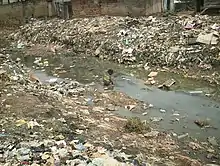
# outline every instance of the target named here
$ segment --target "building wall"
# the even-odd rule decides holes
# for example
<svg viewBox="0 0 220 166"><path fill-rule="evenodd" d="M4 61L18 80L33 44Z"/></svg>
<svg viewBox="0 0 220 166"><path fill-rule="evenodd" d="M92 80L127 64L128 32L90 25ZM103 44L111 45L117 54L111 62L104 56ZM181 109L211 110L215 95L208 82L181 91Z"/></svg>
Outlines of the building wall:
<svg viewBox="0 0 220 166"><path fill-rule="evenodd" d="M220 0L204 0L204 4L205 8L220 8Z"/></svg>
<svg viewBox="0 0 220 166"><path fill-rule="evenodd" d="M24 18L37 17L43 17L47 16L48 13L47 8L47 2L45 1L40 1L40 0L36 3L27 3L26 5L22 5L22 3L20 2L13 3L0 5L0 25L16 25L21 24L24 20Z"/></svg>
<svg viewBox="0 0 220 166"><path fill-rule="evenodd" d="M146 15L152 14L160 12L164 11L163 10L163 1L161 0L148 0L146 3L146 8L145 12L146 10Z"/></svg>
<svg viewBox="0 0 220 166"><path fill-rule="evenodd" d="M100 0L101 2L99 5L98 0L72 0L72 4L73 16L86 16L103 15L124 16L130 15L133 16L142 16L148 14L156 13L162 11L162 0ZM147 6L147 4L152 4L151 6ZM151 8L150 10L148 9Z"/></svg>
<svg viewBox="0 0 220 166"><path fill-rule="evenodd" d="M104 15L123 16L141 16L159 12L163 11L162 10L162 4L163 0L71 0L72 5L73 17L94 16ZM26 6L17 0L10 0L10 4L7 4L8 0L3 0L4 4L0 4L0 25L2 24L6 25L11 24L19 24L23 22L24 18L37 17L44 17L48 15L48 5L46 0L39 0L34 3L32 2L26 3ZM55 14L54 10L52 14Z"/></svg>

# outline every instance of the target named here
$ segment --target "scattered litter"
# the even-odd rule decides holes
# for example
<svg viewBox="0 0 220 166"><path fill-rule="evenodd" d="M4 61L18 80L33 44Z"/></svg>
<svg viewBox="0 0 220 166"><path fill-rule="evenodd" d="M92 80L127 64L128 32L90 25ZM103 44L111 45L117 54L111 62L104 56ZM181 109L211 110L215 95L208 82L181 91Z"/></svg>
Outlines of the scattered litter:
<svg viewBox="0 0 220 166"><path fill-rule="evenodd" d="M141 114L144 116L145 116L149 113L147 112L145 112Z"/></svg>
<svg viewBox="0 0 220 166"><path fill-rule="evenodd" d="M189 145L190 148L194 150L197 150L202 148L199 144L194 142L190 142Z"/></svg>
<svg viewBox="0 0 220 166"><path fill-rule="evenodd" d="M171 47L170 50L170 52L175 53L179 51L180 49L180 47L178 46L174 46L176 47Z"/></svg>
<svg viewBox="0 0 220 166"><path fill-rule="evenodd" d="M192 95L196 95L203 94L203 91L190 91L189 93Z"/></svg>
<svg viewBox="0 0 220 166"><path fill-rule="evenodd" d="M210 125L208 120L195 120L194 123L198 125L200 127L209 127Z"/></svg>
<svg viewBox="0 0 220 166"><path fill-rule="evenodd" d="M161 114L162 113L166 113L166 110L162 109L160 109Z"/></svg>
<svg viewBox="0 0 220 166"><path fill-rule="evenodd" d="M204 35L200 34L197 39L196 41L200 43L207 44L215 45L219 43L218 42L219 35L216 31L215 33L206 34Z"/></svg>
<svg viewBox="0 0 220 166"><path fill-rule="evenodd" d="M149 138L150 137L157 137L159 133L158 131L150 131L152 132L145 133L144 136Z"/></svg>
<svg viewBox="0 0 220 166"><path fill-rule="evenodd" d="M16 122L16 126L18 126L18 127L23 125L28 123L24 120L22 118L21 120L17 120Z"/></svg>
<svg viewBox="0 0 220 166"><path fill-rule="evenodd" d="M24 44L22 43L18 43L17 46L18 49L20 49L24 48Z"/></svg>
<svg viewBox="0 0 220 166"><path fill-rule="evenodd" d="M220 26L219 25L215 23L215 25L214 23L211 27L212 29L217 31L220 30Z"/></svg>
<svg viewBox="0 0 220 166"><path fill-rule="evenodd" d="M173 79L171 79L164 82L164 83L158 86L159 89L170 90L171 86L175 84L177 82Z"/></svg>
<svg viewBox="0 0 220 166"><path fill-rule="evenodd" d="M150 105L147 107L152 108L154 107L153 104L148 104Z"/></svg>
<svg viewBox="0 0 220 166"><path fill-rule="evenodd" d="M178 113L174 113L171 115L176 116L180 116L180 114Z"/></svg>
<svg viewBox="0 0 220 166"><path fill-rule="evenodd" d="M150 77L156 77L158 74L158 72L152 72L147 76Z"/></svg>
<svg viewBox="0 0 220 166"><path fill-rule="evenodd" d="M161 117L152 117L149 119L153 122L158 122L163 120L163 118Z"/></svg>
<svg viewBox="0 0 220 166"><path fill-rule="evenodd" d="M133 110L136 106L137 105L128 105L124 107L130 111Z"/></svg>
<svg viewBox="0 0 220 166"><path fill-rule="evenodd" d="M188 133L178 136L178 139L181 139L189 136L189 134Z"/></svg>
<svg viewBox="0 0 220 166"><path fill-rule="evenodd" d="M1 133L0 132L0 137L7 137L8 135L9 134Z"/></svg>

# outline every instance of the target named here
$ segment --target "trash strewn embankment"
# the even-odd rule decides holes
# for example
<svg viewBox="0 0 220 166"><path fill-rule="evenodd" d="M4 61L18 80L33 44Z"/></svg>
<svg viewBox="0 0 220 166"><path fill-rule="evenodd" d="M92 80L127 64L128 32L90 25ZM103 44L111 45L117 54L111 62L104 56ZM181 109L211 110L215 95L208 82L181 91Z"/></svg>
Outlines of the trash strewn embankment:
<svg viewBox="0 0 220 166"><path fill-rule="evenodd" d="M113 60L120 63L131 64L138 64L138 67L158 66L163 67L176 67L180 69L195 67L205 70L218 67L219 61L219 45L220 17L216 16L198 15L193 17L189 15L179 15L181 16L158 17L153 17L153 16L137 18L111 17L99 17L91 18L75 19L64 21L58 19L54 19L46 21L33 20L9 36L18 46L22 43L24 45L30 46L37 43L39 44L47 45L52 43L58 46L62 47L66 46L72 50L75 55L84 54L91 56L97 56L102 59Z"/></svg>
<svg viewBox="0 0 220 166"><path fill-rule="evenodd" d="M0 161L1 165L30 165L34 166L45 165L55 166L64 165L87 165L91 166L124 165L160 165L165 163L167 165L183 165L186 163L190 165L201 165L199 161L190 158L180 152L178 144L172 138L168 133L159 132L154 129L147 123L142 123L138 118L126 119L117 117L112 113L121 107L124 108L140 103L121 93L110 91L105 91L101 93L96 91L88 85L84 85L72 80L67 79L57 83L55 78L49 80L49 84L43 84L30 74L30 70L25 65L21 63L19 58L13 61L9 55L1 54L0 57L1 62L0 77L0 91L1 105L0 110L1 114L0 139Z"/></svg>

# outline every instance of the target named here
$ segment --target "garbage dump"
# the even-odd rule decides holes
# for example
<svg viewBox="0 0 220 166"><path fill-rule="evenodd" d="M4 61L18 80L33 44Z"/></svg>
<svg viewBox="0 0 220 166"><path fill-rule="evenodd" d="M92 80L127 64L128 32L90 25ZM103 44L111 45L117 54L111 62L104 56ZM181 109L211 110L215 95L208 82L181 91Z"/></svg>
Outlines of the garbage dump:
<svg viewBox="0 0 220 166"><path fill-rule="evenodd" d="M219 62L219 35L220 27L219 16L195 15L196 16L184 15L178 15L180 16L156 17L152 16L139 18L121 17L101 17L72 19L66 21L57 19L47 20L33 20L16 31L9 36L10 39L14 40L14 46L19 47L22 45L31 46L36 43L46 45L52 43L61 47L70 48L73 53L77 55L82 54L90 56L96 56L102 59L114 60L119 63L130 64L140 64L144 67L146 64L154 66L179 67L194 67L196 66L205 69L216 67Z"/></svg>

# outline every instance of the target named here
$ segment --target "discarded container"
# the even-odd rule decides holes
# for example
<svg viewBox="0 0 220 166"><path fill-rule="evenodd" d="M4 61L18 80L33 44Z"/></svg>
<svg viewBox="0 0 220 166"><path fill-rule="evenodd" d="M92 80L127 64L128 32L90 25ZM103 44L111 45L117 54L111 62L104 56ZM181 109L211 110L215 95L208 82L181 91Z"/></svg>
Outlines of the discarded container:
<svg viewBox="0 0 220 166"><path fill-rule="evenodd" d="M166 113L166 110L162 109L160 109L161 114L162 113Z"/></svg>
<svg viewBox="0 0 220 166"><path fill-rule="evenodd" d="M161 117L152 117L149 119L153 122L158 122L163 120L163 118Z"/></svg>
<svg viewBox="0 0 220 166"><path fill-rule="evenodd" d="M198 95L203 94L203 91L190 91L189 94L194 95Z"/></svg>
<svg viewBox="0 0 220 166"><path fill-rule="evenodd" d="M93 105L94 104L93 101L93 97L88 97L87 100L87 105Z"/></svg>
<svg viewBox="0 0 220 166"><path fill-rule="evenodd" d="M182 135L181 135L176 138L181 139L189 136L189 134L187 133Z"/></svg>

